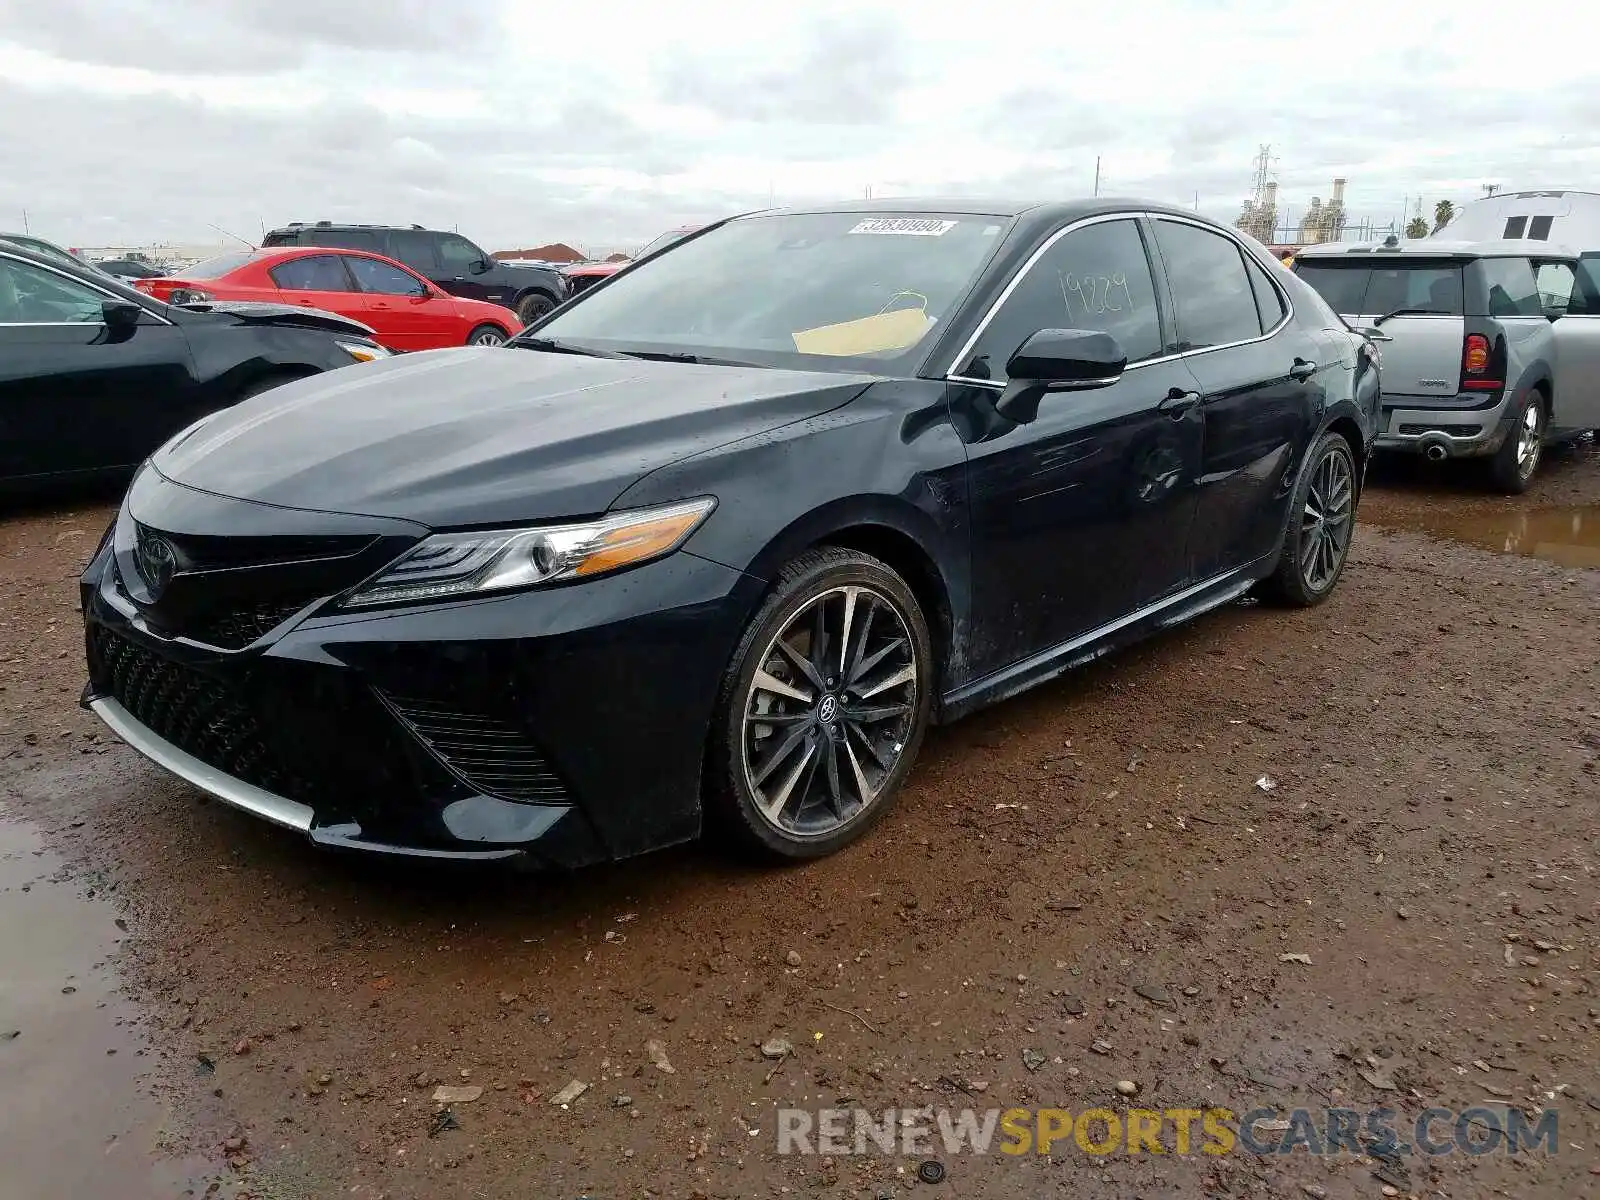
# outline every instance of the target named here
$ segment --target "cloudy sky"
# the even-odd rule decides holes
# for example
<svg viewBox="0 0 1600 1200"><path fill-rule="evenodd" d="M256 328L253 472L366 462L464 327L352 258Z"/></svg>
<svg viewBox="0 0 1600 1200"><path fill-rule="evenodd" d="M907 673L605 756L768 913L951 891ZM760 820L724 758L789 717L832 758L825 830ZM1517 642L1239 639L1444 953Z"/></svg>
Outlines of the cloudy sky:
<svg viewBox="0 0 1600 1200"><path fill-rule="evenodd" d="M1549 20L1509 20L1505 6L1462 0L1445 7L1371 11L1292 0L1143 0L1107 5L815 0L767 13L756 5L587 0L573 5L450 0L0 0L0 229L21 227L72 245L219 240L213 225L257 240L263 225L322 218L457 227L492 250L562 239L589 248L634 246L666 227L778 203L878 194L1082 195L1092 190L1097 154L1103 158L1103 192L1163 197L1227 217L1249 191L1257 146L1272 144L1284 209L1297 216L1334 175L1348 176L1351 213L1390 221L1409 197L1471 199L1483 183L1600 188L1600 87L1583 85L1595 55L1553 53Z"/></svg>

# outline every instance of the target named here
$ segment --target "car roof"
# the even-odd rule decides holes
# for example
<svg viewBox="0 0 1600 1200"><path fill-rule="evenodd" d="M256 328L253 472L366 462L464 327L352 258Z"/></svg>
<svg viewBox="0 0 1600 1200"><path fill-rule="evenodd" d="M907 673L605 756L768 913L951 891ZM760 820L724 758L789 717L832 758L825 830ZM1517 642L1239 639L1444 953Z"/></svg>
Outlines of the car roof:
<svg viewBox="0 0 1600 1200"><path fill-rule="evenodd" d="M417 224L395 224L339 222L318 221L320 222L294 222L268 231L273 234L296 233L307 230L323 230L346 231L356 230L377 231L396 231L446 232L433 230Z"/></svg>
<svg viewBox="0 0 1600 1200"><path fill-rule="evenodd" d="M807 215L837 213L978 216L1017 220L1031 225L1050 226L1094 216L1137 211L1182 217L1220 228L1229 228L1188 208L1140 197L1085 197L1062 200L1030 200L964 196L960 197L929 196L860 200L759 210L741 215Z"/></svg>
<svg viewBox="0 0 1600 1200"><path fill-rule="evenodd" d="M1562 243L1522 240L1488 240L1474 241L1428 237L1401 241L1396 245L1379 242L1324 243L1303 248L1295 254L1297 260L1309 258L1334 259L1356 256L1443 257L1467 259L1498 257L1566 257L1576 259L1580 257L1579 251Z"/></svg>

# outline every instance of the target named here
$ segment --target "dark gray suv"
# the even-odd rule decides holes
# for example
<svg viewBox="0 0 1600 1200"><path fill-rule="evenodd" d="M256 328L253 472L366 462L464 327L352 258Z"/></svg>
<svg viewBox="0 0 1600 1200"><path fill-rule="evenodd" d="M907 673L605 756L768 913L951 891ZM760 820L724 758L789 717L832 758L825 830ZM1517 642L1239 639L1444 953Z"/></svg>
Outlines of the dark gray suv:
<svg viewBox="0 0 1600 1200"><path fill-rule="evenodd" d="M525 325L548 313L570 295L568 283L559 272L543 267L498 261L466 238L454 232L428 230L419 225L390 226L319 221L314 223L294 222L265 234L263 247L297 245L328 246L377 252L402 262L450 294L485 301L513 309Z"/></svg>

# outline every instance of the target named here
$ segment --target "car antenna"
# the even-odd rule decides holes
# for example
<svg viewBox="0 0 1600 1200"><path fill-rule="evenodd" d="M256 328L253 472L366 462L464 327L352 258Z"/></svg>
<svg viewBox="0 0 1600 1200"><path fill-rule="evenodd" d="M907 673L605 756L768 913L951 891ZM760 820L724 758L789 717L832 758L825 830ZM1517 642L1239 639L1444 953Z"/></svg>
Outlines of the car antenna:
<svg viewBox="0 0 1600 1200"><path fill-rule="evenodd" d="M253 250L257 248L255 244L214 224L206 223L209 228L244 244L248 247Z"/></svg>

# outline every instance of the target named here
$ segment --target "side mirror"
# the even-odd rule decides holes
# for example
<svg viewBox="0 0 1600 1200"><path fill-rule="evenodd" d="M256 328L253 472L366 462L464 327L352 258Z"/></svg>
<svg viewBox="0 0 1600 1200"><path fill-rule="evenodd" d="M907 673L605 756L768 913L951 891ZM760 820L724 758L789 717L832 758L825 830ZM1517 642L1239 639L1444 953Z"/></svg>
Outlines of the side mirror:
<svg viewBox="0 0 1600 1200"><path fill-rule="evenodd" d="M1035 420L1043 394L1052 391L1092 390L1118 383L1127 365L1126 355L1114 336L1098 331L1075 329L1043 329L1030 336L1009 359L1006 368L1009 382L995 407L1005 418L1020 424Z"/></svg>
<svg viewBox="0 0 1600 1200"><path fill-rule="evenodd" d="M491 261L485 258L474 260L470 267L471 274L480 274L487 273L491 268Z"/></svg>
<svg viewBox="0 0 1600 1200"><path fill-rule="evenodd" d="M103 322L111 332L125 336L131 333L139 323L144 311L142 307L134 302L122 300L109 300L102 303L101 309Z"/></svg>

